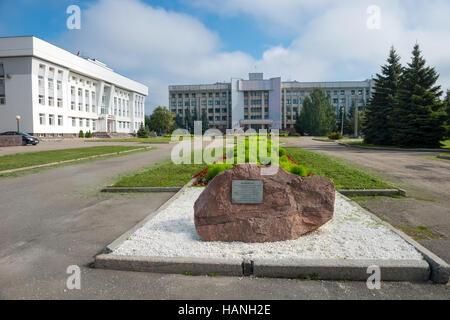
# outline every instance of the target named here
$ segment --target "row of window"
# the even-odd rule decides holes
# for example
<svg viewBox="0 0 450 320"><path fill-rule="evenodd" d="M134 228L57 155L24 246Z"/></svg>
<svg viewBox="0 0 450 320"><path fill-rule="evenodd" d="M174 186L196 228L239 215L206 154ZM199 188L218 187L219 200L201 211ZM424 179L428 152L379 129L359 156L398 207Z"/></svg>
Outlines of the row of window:
<svg viewBox="0 0 450 320"><path fill-rule="evenodd" d="M5 82L4 78L5 74L4 71L4 67L2 63L0 63L0 105L4 105L6 104L5 89Z"/></svg>
<svg viewBox="0 0 450 320"><path fill-rule="evenodd" d="M222 96L223 97L231 96L231 92L217 92L213 93L212 92L208 93L202 93L198 95L202 97L214 97L212 96L218 97ZM185 93L184 96L186 98L195 98L197 97L197 93ZM173 98L183 98L183 94L181 93L175 94L177 93L172 93L171 96Z"/></svg>

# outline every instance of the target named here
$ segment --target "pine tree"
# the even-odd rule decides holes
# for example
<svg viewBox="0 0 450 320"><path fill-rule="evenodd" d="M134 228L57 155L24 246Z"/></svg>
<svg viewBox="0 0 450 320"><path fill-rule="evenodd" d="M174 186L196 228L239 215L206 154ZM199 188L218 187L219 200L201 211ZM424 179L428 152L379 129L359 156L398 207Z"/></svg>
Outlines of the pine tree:
<svg viewBox="0 0 450 320"><path fill-rule="evenodd" d="M400 58L397 54L395 48L391 47L387 64L381 67L381 74L376 74L374 92L365 113L365 120L362 127L366 143L381 145L392 145L392 139L393 131L396 125L396 120L393 115L394 109L398 106L399 100L399 94L400 82L403 69L400 63Z"/></svg>
<svg viewBox="0 0 450 320"><path fill-rule="evenodd" d="M446 97L444 100L445 109L447 114L446 122L447 128L446 139L450 139L450 90L448 90L447 93Z"/></svg>
<svg viewBox="0 0 450 320"><path fill-rule="evenodd" d="M185 110L184 127L191 133L193 133L193 122L191 113L189 109Z"/></svg>
<svg viewBox="0 0 450 320"><path fill-rule="evenodd" d="M207 114L205 108L204 110L203 108L201 117L202 125L202 133L206 132L209 128L209 122Z"/></svg>
<svg viewBox="0 0 450 320"><path fill-rule="evenodd" d="M319 136L326 136L334 130L336 125L336 117L333 106L329 101L323 89L314 88L310 96L305 98L302 109L299 116L298 115L295 128L299 133Z"/></svg>
<svg viewBox="0 0 450 320"><path fill-rule="evenodd" d="M185 128L184 122L182 117L178 114L177 113L174 120L177 128Z"/></svg>
<svg viewBox="0 0 450 320"><path fill-rule="evenodd" d="M426 66L426 62L422 55L418 44L415 44L412 54L412 59L405 70L402 78L400 92L400 102L394 110L394 117L397 123L393 136L393 142L395 145L411 147L438 147L446 132L445 123L446 113L444 109L444 105L440 99L442 92L440 87L436 83L439 77L434 68Z"/></svg>

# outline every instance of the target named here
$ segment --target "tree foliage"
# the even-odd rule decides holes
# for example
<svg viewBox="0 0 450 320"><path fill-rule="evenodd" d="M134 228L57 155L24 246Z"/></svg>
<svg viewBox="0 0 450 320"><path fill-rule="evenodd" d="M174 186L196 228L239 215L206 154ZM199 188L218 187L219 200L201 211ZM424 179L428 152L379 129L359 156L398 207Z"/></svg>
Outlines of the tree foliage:
<svg viewBox="0 0 450 320"><path fill-rule="evenodd" d="M319 88L314 88L310 96L305 98L302 109L296 120L295 128L298 132L304 135L326 136L334 130L336 125L336 117L333 106L329 101L327 96L324 90Z"/></svg>
<svg viewBox="0 0 450 320"><path fill-rule="evenodd" d="M447 115L444 108L444 105L440 99L442 92L436 83L439 76L433 67L426 66L426 62L422 55L418 44L416 44L413 49L411 61L408 66L404 71L399 92L399 103L394 106L394 117L396 124L395 129L392 135L392 141L394 145L412 147L438 147L446 132L445 122Z"/></svg>
<svg viewBox="0 0 450 320"><path fill-rule="evenodd" d="M387 64L381 67L381 74L376 74L374 92L369 104L366 109L365 117L365 121L362 127L366 143L381 145L391 145L393 133L397 124L397 122L393 114L399 103L399 91L403 69L400 63L400 57L396 52L395 48L391 47L388 59Z"/></svg>
<svg viewBox="0 0 450 320"><path fill-rule="evenodd" d="M161 133L167 133L173 125L173 116L171 112L165 107L161 106L158 106L153 112L151 116L149 118L148 126L151 131L153 131Z"/></svg>

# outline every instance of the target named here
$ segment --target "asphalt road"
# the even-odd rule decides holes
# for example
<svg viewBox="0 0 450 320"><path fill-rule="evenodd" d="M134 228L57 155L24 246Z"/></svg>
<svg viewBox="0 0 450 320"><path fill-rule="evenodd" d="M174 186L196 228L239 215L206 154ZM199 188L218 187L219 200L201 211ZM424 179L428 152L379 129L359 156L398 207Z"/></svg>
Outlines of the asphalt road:
<svg viewBox="0 0 450 320"><path fill-rule="evenodd" d="M156 150L81 164L54 168L15 178L0 179L0 299L407 299L450 299L450 291L448 286L425 283L383 283L381 290L368 290L364 282L341 282L243 278L231 277L196 277L93 269L89 267L95 255L109 243L134 225L167 200L173 194L107 195L98 193L101 188L113 181L113 177L163 159L169 156L171 145L158 145ZM65 284L69 275L65 272L70 265L78 265L81 269L81 289L69 290Z"/></svg>

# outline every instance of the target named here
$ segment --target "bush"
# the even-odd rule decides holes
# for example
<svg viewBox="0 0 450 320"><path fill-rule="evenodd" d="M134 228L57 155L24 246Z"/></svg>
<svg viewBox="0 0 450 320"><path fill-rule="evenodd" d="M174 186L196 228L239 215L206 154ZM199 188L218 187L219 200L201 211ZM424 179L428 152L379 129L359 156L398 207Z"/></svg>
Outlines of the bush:
<svg viewBox="0 0 450 320"><path fill-rule="evenodd" d="M80 138L84 138L85 137L84 134L83 130L80 130L79 133L78 137Z"/></svg>
<svg viewBox="0 0 450 320"><path fill-rule="evenodd" d="M333 132L329 134L328 137L331 140L338 140L343 139L343 137L341 133L339 132Z"/></svg>
<svg viewBox="0 0 450 320"><path fill-rule="evenodd" d="M141 124L141 125L137 133L137 137L140 138L148 138L149 134L149 132L148 128Z"/></svg>
<svg viewBox="0 0 450 320"><path fill-rule="evenodd" d="M210 181L216 176L220 173L227 170L232 168L234 166L231 164L211 164L213 165L208 165L207 176L207 180Z"/></svg>
<svg viewBox="0 0 450 320"><path fill-rule="evenodd" d="M92 134L90 130L86 132L85 137L86 138L92 138Z"/></svg>

